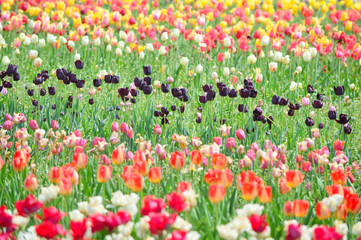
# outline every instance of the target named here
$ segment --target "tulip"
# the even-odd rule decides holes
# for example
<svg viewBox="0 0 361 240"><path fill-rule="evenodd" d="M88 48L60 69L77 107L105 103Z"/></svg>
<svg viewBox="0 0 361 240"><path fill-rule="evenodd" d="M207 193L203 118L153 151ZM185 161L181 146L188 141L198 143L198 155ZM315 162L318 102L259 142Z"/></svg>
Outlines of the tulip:
<svg viewBox="0 0 361 240"><path fill-rule="evenodd" d="M30 158L30 154L28 150L22 149L23 150L19 150L15 151L13 160L12 162L12 166L15 172L19 172L23 170L27 165Z"/></svg>
<svg viewBox="0 0 361 240"><path fill-rule="evenodd" d="M37 123L36 120L30 120L29 123L29 127L32 128L30 129L34 131L35 130L39 128Z"/></svg>
<svg viewBox="0 0 361 240"><path fill-rule="evenodd" d="M112 163L115 165L121 165L125 159L126 155L124 148L124 147L120 146L122 147L119 147L113 150L112 157Z"/></svg>
<svg viewBox="0 0 361 240"><path fill-rule="evenodd" d="M258 197L261 203L267 203L271 202L272 198L272 187L270 186L260 186L258 189Z"/></svg>
<svg viewBox="0 0 361 240"><path fill-rule="evenodd" d="M351 194L346 198L345 199L345 204L347 211L355 215L361 210L361 199L359 198L358 198L357 194Z"/></svg>
<svg viewBox="0 0 361 240"><path fill-rule="evenodd" d="M42 59L40 58L36 58L34 61L34 65L37 69L38 68L42 65Z"/></svg>
<svg viewBox="0 0 361 240"><path fill-rule="evenodd" d="M202 157L202 152L198 150L193 150L191 153L191 161L195 166L196 164L196 166L201 164L202 163L203 155Z"/></svg>
<svg viewBox="0 0 361 240"><path fill-rule="evenodd" d="M33 174L29 175L28 175L25 180L24 186L25 190L30 191L35 191L38 187L38 181L37 177Z"/></svg>
<svg viewBox="0 0 361 240"><path fill-rule="evenodd" d="M333 184L336 184L345 185L347 181L346 175L342 169L337 169L333 171L330 175L331 181L332 179Z"/></svg>
<svg viewBox="0 0 361 240"><path fill-rule="evenodd" d="M175 151L174 153L171 153L170 157L169 162L172 168L176 169L177 170L181 170L183 167L185 162L184 155L182 152Z"/></svg>
<svg viewBox="0 0 361 240"><path fill-rule="evenodd" d="M127 178L126 176L125 184L128 188L135 192L137 192L141 191L144 187L144 180L142 175L138 173L131 173L133 174L128 174Z"/></svg>
<svg viewBox="0 0 361 240"><path fill-rule="evenodd" d="M258 186L256 182L246 182L242 184L242 189L241 187L242 194L242 198L248 201L254 200L257 196L258 190Z"/></svg>
<svg viewBox="0 0 361 240"><path fill-rule="evenodd" d="M175 192L170 193L172 194L166 195L166 198L168 202L169 208L176 212L182 212L186 210L189 206L189 205L185 200L185 199L182 195Z"/></svg>
<svg viewBox="0 0 361 240"><path fill-rule="evenodd" d="M293 214L297 217L304 217L308 213L309 203L308 201L304 200L294 200L293 203Z"/></svg>
<svg viewBox="0 0 361 240"><path fill-rule="evenodd" d="M315 211L316 211L316 215L318 219L323 220L327 219L331 217L331 213L329 208L321 201L317 203Z"/></svg>
<svg viewBox="0 0 361 240"><path fill-rule="evenodd" d="M51 126L53 130L57 130L59 127L58 121L54 120L52 120L52 122Z"/></svg>
<svg viewBox="0 0 361 240"><path fill-rule="evenodd" d="M112 174L112 166L100 165L98 169L97 175L97 179L99 183L104 183L108 182L111 178Z"/></svg>
<svg viewBox="0 0 361 240"><path fill-rule="evenodd" d="M220 153L214 153L212 156L212 165L214 169L224 169L227 163L227 159L225 155Z"/></svg>
<svg viewBox="0 0 361 240"><path fill-rule="evenodd" d="M134 170L138 173L140 173L144 178L148 172L148 165L146 160L141 160L135 161L135 157L134 160Z"/></svg>
<svg viewBox="0 0 361 240"><path fill-rule="evenodd" d="M59 180L58 184L59 190L59 194L63 196L65 196L70 195L70 194L72 191L72 184L70 180L71 179L65 178L63 178Z"/></svg>
<svg viewBox="0 0 361 240"><path fill-rule="evenodd" d="M340 205L339 205L337 209L334 213L335 220L336 219L343 221L346 220L347 216L347 209L345 205L346 204L342 204Z"/></svg>
<svg viewBox="0 0 361 240"><path fill-rule="evenodd" d="M209 192L208 197L209 195L209 200L213 203L218 203L222 201L226 193L226 188L221 184L214 184L209 186Z"/></svg>
<svg viewBox="0 0 361 240"><path fill-rule="evenodd" d="M237 129L235 132L236 136L238 140L243 140L245 138L245 134L243 130L241 129Z"/></svg>
<svg viewBox="0 0 361 240"><path fill-rule="evenodd" d="M153 167L149 169L148 178L151 183L157 184L161 181L162 175L162 171L161 167Z"/></svg>
<svg viewBox="0 0 361 240"><path fill-rule="evenodd" d="M29 216L35 213L40 209L43 207L43 203L40 203L42 202L36 200L34 196L31 194L24 199L25 200L20 200L15 203L15 207L17 211L18 215L25 217Z"/></svg>
<svg viewBox="0 0 361 240"><path fill-rule="evenodd" d="M286 203L285 203L283 208L283 212L286 216L290 217L294 215L293 209L294 207L294 203L291 201L286 201Z"/></svg>
<svg viewBox="0 0 361 240"><path fill-rule="evenodd" d="M345 143L344 141L336 140L334 142L334 150L337 151L342 151L343 149L343 147Z"/></svg>
<svg viewBox="0 0 361 240"><path fill-rule="evenodd" d="M304 177L299 170L290 170L286 172L286 183L287 187L295 188L298 187L303 180Z"/></svg>
<svg viewBox="0 0 361 240"><path fill-rule="evenodd" d="M157 124L154 128L154 134L159 135L161 135L162 131L162 128L158 125Z"/></svg>
<svg viewBox="0 0 361 240"><path fill-rule="evenodd" d="M227 188L231 186L233 181L233 174L231 170L229 169L224 169L222 170L214 170L219 172L215 174L217 174L219 179L218 180L219 184L220 183Z"/></svg>
<svg viewBox="0 0 361 240"><path fill-rule="evenodd" d="M86 154L82 152L78 153L75 152L73 156L73 160L74 164L77 168L78 170L80 169L84 169L86 167L87 163L87 156Z"/></svg>
<svg viewBox="0 0 361 240"><path fill-rule="evenodd" d="M265 231L267 227L267 223L266 216L260 216L256 214L252 214L249 218L249 221L251 225L252 229L252 230L259 234L260 234Z"/></svg>

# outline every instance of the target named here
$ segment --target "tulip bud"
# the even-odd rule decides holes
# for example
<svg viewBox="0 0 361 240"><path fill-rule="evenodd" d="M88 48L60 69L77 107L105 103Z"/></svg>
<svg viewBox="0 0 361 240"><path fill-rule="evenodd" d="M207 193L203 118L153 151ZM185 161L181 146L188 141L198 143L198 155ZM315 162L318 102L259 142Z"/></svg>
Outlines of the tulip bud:
<svg viewBox="0 0 361 240"><path fill-rule="evenodd" d="M35 191L38 187L38 180L34 174L30 175L28 175L25 180L24 186L25 190L30 191Z"/></svg>

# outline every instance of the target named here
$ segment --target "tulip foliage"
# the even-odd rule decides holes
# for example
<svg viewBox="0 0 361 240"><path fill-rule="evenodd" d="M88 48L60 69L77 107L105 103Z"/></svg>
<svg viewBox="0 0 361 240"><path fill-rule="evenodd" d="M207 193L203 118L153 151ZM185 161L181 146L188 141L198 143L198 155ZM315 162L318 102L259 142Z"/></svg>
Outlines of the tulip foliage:
<svg viewBox="0 0 361 240"><path fill-rule="evenodd" d="M360 133L361 39L360 31L361 2L355 1L237 0L134 1L112 0L1 0L0 24L0 239L107 239L190 240L283 239L290 240L361 239Z"/></svg>

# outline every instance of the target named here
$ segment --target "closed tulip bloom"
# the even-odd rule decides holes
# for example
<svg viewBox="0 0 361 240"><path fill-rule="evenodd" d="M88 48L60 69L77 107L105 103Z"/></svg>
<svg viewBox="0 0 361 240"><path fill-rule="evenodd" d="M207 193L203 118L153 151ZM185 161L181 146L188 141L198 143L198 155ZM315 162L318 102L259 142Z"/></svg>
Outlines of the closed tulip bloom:
<svg viewBox="0 0 361 240"><path fill-rule="evenodd" d="M343 147L345 143L344 141L341 141L337 139L334 141L334 150L337 151L342 151L343 149Z"/></svg>
<svg viewBox="0 0 361 240"><path fill-rule="evenodd" d="M38 181L37 177L33 174L29 175L28 175L25 180L24 186L25 190L30 191L35 191L38 187Z"/></svg>
<svg viewBox="0 0 361 240"><path fill-rule="evenodd" d="M58 121L54 120L52 120L52 122L51 126L53 130L57 130L59 127Z"/></svg>
<svg viewBox="0 0 361 240"><path fill-rule="evenodd" d="M209 200L213 203L218 203L222 201L225 196L226 192L226 188L221 184L214 184L209 186L209 192L208 197L209 195Z"/></svg>
<svg viewBox="0 0 361 240"><path fill-rule="evenodd" d="M162 131L162 128L158 125L157 124L154 128L154 134L159 135L161 135Z"/></svg>
<svg viewBox="0 0 361 240"><path fill-rule="evenodd" d="M117 132L119 132L119 123L117 122L113 122L112 125L111 130Z"/></svg>
<svg viewBox="0 0 361 240"><path fill-rule="evenodd" d="M331 217L331 213L329 208L321 201L319 202L318 202L315 209L317 218L321 220L323 220L327 219Z"/></svg>
<svg viewBox="0 0 361 240"><path fill-rule="evenodd" d="M133 138L133 130L132 129L128 129L127 133L126 134L127 138Z"/></svg>
<svg viewBox="0 0 361 240"><path fill-rule="evenodd" d="M218 176L219 174L219 182L224 186L227 188L231 186L233 181L233 174L231 170L229 169L225 169L221 170L217 170L221 172L217 173Z"/></svg>
<svg viewBox="0 0 361 240"><path fill-rule="evenodd" d="M345 199L345 203L347 211L355 215L361 210L361 199L359 198L358 198L357 194L351 194Z"/></svg>
<svg viewBox="0 0 361 240"><path fill-rule="evenodd" d="M298 187L303 180L304 177L299 170L290 170L286 172L286 183L288 187L294 188Z"/></svg>
<svg viewBox="0 0 361 240"><path fill-rule="evenodd" d="M294 205L295 204L291 201L287 201L284 205L283 209L283 213L287 216L290 217L294 215L293 211Z"/></svg>
<svg viewBox="0 0 361 240"><path fill-rule="evenodd" d="M185 162L184 155L182 152L176 151L173 153L171 153L170 157L169 162L172 167L173 168L177 170L181 170L183 167Z"/></svg>
<svg viewBox="0 0 361 240"><path fill-rule="evenodd" d="M346 220L347 216L347 209L345 204L340 204L337 209L334 213L334 218L342 221Z"/></svg>
<svg viewBox="0 0 361 240"><path fill-rule="evenodd" d="M82 152L78 153L75 152L73 156L73 160L74 164L78 170L80 169L84 169L86 167L87 163L87 156L86 154Z"/></svg>
<svg viewBox="0 0 361 240"><path fill-rule="evenodd" d="M212 156L212 165L214 169L224 169L227 163L227 159L225 155L220 153L214 153Z"/></svg>
<svg viewBox="0 0 361 240"><path fill-rule="evenodd" d="M245 137L245 132L241 129L237 129L235 132L236 136L238 140L243 140Z"/></svg>
<svg viewBox="0 0 361 240"><path fill-rule="evenodd" d="M57 184L59 180L60 176L60 168L56 167L53 167L49 170L48 175L48 180L53 183Z"/></svg>
<svg viewBox="0 0 361 240"><path fill-rule="evenodd" d="M98 169L97 175L97 179L99 183L104 183L108 182L111 178L112 174L112 166L100 165Z"/></svg>
<svg viewBox="0 0 361 240"><path fill-rule="evenodd" d="M148 171L148 165L146 160L141 160L143 161L134 161L134 168L136 172L141 174L143 177L147 175Z"/></svg>
<svg viewBox="0 0 361 240"><path fill-rule="evenodd" d="M232 136L231 138L227 138L226 143L226 147L227 149L231 149L235 148L235 144L236 144L235 140Z"/></svg>
<svg viewBox="0 0 361 240"><path fill-rule="evenodd" d="M342 169L337 169L333 171L330 175L331 181L332 179L333 184L336 184L345 185L347 181L347 179L346 175Z"/></svg>
<svg viewBox="0 0 361 240"><path fill-rule="evenodd" d="M201 151L197 150L193 150L191 153L191 161L195 166L196 164L196 166L201 164L203 159L203 156Z"/></svg>
<svg viewBox="0 0 361 240"><path fill-rule="evenodd" d="M293 203L294 204L293 209L293 214L297 217L303 217L307 215L309 206L309 202L305 200L294 200Z"/></svg>
<svg viewBox="0 0 361 240"><path fill-rule="evenodd" d="M23 150L19 150L15 151L14 156L12 163L12 166L15 172L19 172L23 170L27 165L30 158L30 154L28 150L22 149Z"/></svg>
<svg viewBox="0 0 361 240"><path fill-rule="evenodd" d="M70 195L70 194L72 191L72 184L70 180L71 179L65 178L63 178L59 180L58 184L59 190L59 194L63 196L65 196Z"/></svg>
<svg viewBox="0 0 361 240"><path fill-rule="evenodd" d="M124 161L126 156L125 149L122 147L118 147L118 148L113 150L112 157L112 163L115 165L121 165Z"/></svg>
<svg viewBox="0 0 361 240"><path fill-rule="evenodd" d="M143 190L144 186L144 180L142 175L138 173L131 173L133 174L129 174L125 181L125 185L130 189L135 192L139 192L139 191Z"/></svg>
<svg viewBox="0 0 361 240"><path fill-rule="evenodd" d="M35 130L39 128L38 124L37 124L36 120L30 120L29 123L29 127L32 128L30 129L34 131Z"/></svg>
<svg viewBox="0 0 361 240"><path fill-rule="evenodd" d="M291 187L288 187L285 179L283 178L281 179L280 179L279 183L280 193L282 194L286 194L290 192L291 191Z"/></svg>
<svg viewBox="0 0 361 240"><path fill-rule="evenodd" d="M124 123L121 123L120 129L121 133L127 133L129 128L128 129L128 124L123 122Z"/></svg>
<svg viewBox="0 0 361 240"><path fill-rule="evenodd" d="M157 184L161 181L162 175L162 171L161 167L153 167L149 169L148 178L151 183Z"/></svg>
<svg viewBox="0 0 361 240"><path fill-rule="evenodd" d="M272 187L270 186L260 186L258 189L258 197L261 203L267 203L271 202L272 198Z"/></svg>
<svg viewBox="0 0 361 240"><path fill-rule="evenodd" d="M222 138L220 137L214 137L213 139L213 143L218 145L219 146L223 145L222 144Z"/></svg>
<svg viewBox="0 0 361 240"><path fill-rule="evenodd" d="M258 184L255 182L246 182L242 184L242 189L241 187L242 194L242 198L248 201L254 200L257 196L258 192Z"/></svg>

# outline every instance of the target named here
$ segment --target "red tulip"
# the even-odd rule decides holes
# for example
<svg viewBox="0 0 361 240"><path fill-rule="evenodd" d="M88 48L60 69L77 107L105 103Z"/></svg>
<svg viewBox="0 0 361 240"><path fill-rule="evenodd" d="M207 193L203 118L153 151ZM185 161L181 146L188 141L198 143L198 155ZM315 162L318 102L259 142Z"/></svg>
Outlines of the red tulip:
<svg viewBox="0 0 361 240"><path fill-rule="evenodd" d="M281 179L280 179L279 183L280 193L282 194L286 194L291 191L291 188L287 186L286 180L283 178Z"/></svg>
<svg viewBox="0 0 361 240"><path fill-rule="evenodd" d="M346 220L347 216L347 209L345 205L346 204L340 204L338 207L338 208L334 213L335 220L336 219L343 221Z"/></svg>
<svg viewBox="0 0 361 240"><path fill-rule="evenodd" d="M100 165L97 174L97 179L99 183L104 183L108 182L111 178L112 174L112 166L102 165Z"/></svg>
<svg viewBox="0 0 361 240"><path fill-rule="evenodd" d="M329 196L331 196L335 194L338 194L343 196L344 194L343 188L342 185L338 184L332 184L334 185L326 186L326 190Z"/></svg>
<svg viewBox="0 0 361 240"><path fill-rule="evenodd" d="M72 234L74 240L78 240L83 239L84 236L87 230L87 219L84 219L80 221L71 221L70 223L70 227Z"/></svg>
<svg viewBox="0 0 361 240"><path fill-rule="evenodd" d="M315 211L316 211L316 215L318 219L323 220L327 219L331 217L331 213L328 207L321 201L317 203Z"/></svg>
<svg viewBox="0 0 361 240"><path fill-rule="evenodd" d="M12 163L12 166L15 172L19 172L23 170L27 165L30 158L30 154L29 150L25 149L23 149L15 151L14 156Z"/></svg>
<svg viewBox="0 0 361 240"><path fill-rule="evenodd" d="M125 149L123 147L119 147L119 148L114 149L112 153L112 163L115 165L121 165L124 161L126 156Z"/></svg>
<svg viewBox="0 0 361 240"><path fill-rule="evenodd" d="M143 198L141 210L141 214L144 215L148 215L153 212L154 213L160 213L165 209L166 205L163 199L161 198L157 198L152 195L148 195Z"/></svg>
<svg viewBox="0 0 361 240"><path fill-rule="evenodd" d="M197 150L193 150L191 153L191 161L194 165L198 165L202 164L203 157L201 151Z"/></svg>
<svg viewBox="0 0 361 240"><path fill-rule="evenodd" d="M176 190L178 194L182 194L184 191L188 191L193 190L191 183L187 181L182 181L184 182L180 182L177 184L177 188L176 189L178 190Z"/></svg>
<svg viewBox="0 0 361 240"><path fill-rule="evenodd" d="M57 184L60 178L60 168L56 167L53 167L49 170L48 175L48 180L53 183L56 183Z"/></svg>
<svg viewBox="0 0 361 240"><path fill-rule="evenodd" d="M62 227L60 224L55 224L48 221L44 221L44 222L36 226L35 229L38 236L41 237L48 239L53 239L58 235L65 235L66 233L66 232Z"/></svg>
<svg viewBox="0 0 361 240"><path fill-rule="evenodd" d="M183 196L184 195L179 194L175 192L170 193L172 194L166 195L166 198L168 202L169 208L173 210L173 211L180 212L184 211L189 205L185 200Z"/></svg>
<svg viewBox="0 0 361 240"><path fill-rule="evenodd" d="M252 214L249 218L249 220L251 224L252 229L257 233L262 233L266 228L268 224L266 218L266 216L261 216L254 214Z"/></svg>
<svg viewBox="0 0 361 240"><path fill-rule="evenodd" d="M162 233L162 232L174 223L177 217L177 214L172 214L167 216L165 213L150 213L149 215L150 219L148 223L149 223L150 227L150 231L153 235Z"/></svg>
<svg viewBox="0 0 361 240"><path fill-rule="evenodd" d="M302 181L304 177L299 170L288 170L286 173L286 184L288 187L295 188L299 186L299 185Z"/></svg>
<svg viewBox="0 0 361 240"><path fill-rule="evenodd" d="M40 203L42 202L36 200L34 196L30 194L24 200L20 200L15 203L15 208L16 208L19 215L24 216L29 216L34 213L36 213L39 209L43 207L43 203Z"/></svg>
<svg viewBox="0 0 361 240"><path fill-rule="evenodd" d="M78 170L80 169L84 169L86 167L87 163L87 155L85 153L81 152L77 153L76 151L73 156L73 160L74 164Z"/></svg>
<svg viewBox="0 0 361 240"><path fill-rule="evenodd" d="M213 203L218 203L222 201L226 193L226 188L221 184L214 184L209 186L209 200Z"/></svg>
<svg viewBox="0 0 361 240"><path fill-rule="evenodd" d="M177 170L181 170L183 167L185 162L184 155L182 152L175 151L173 154L172 152L170 158L169 162L172 168L173 168Z"/></svg>
<svg viewBox="0 0 361 240"><path fill-rule="evenodd" d="M345 185L347 181L346 175L342 169L337 169L333 171L330 175L330 177L333 183L336 184Z"/></svg>
<svg viewBox="0 0 361 240"><path fill-rule="evenodd" d="M287 201L284 205L283 209L283 213L287 216L289 217L294 215L293 211L294 205L295 204L291 201Z"/></svg>
<svg viewBox="0 0 361 240"><path fill-rule="evenodd" d="M63 178L59 180L58 184L59 190L59 194L64 196L69 195L72 191L72 183L71 183L70 179L67 178Z"/></svg>
<svg viewBox="0 0 361 240"><path fill-rule="evenodd" d="M345 143L344 141L336 140L334 142L334 150L337 151L342 151L343 149L343 147Z"/></svg>
<svg viewBox="0 0 361 240"><path fill-rule="evenodd" d="M43 208L44 221L48 221L54 224L58 224L61 219L61 218L65 216L66 214L59 211L56 207L51 206L47 208Z"/></svg>
<svg viewBox="0 0 361 240"><path fill-rule="evenodd" d="M258 186L256 182L245 182L242 186L241 190L242 192L242 198L248 201L254 200L257 196L258 190Z"/></svg>
<svg viewBox="0 0 361 240"><path fill-rule="evenodd" d="M35 191L38 187L38 181L37 177L33 174L29 175L28 175L25 180L24 186L25 190L30 191Z"/></svg>
<svg viewBox="0 0 361 240"><path fill-rule="evenodd" d="M293 214L297 217L304 217L308 213L309 203L308 201L304 200L294 200L293 203Z"/></svg>
<svg viewBox="0 0 361 240"><path fill-rule="evenodd" d="M359 198L358 198L357 194L351 194L346 198L345 199L344 198L347 211L356 215L360 210L361 208L361 199Z"/></svg>

